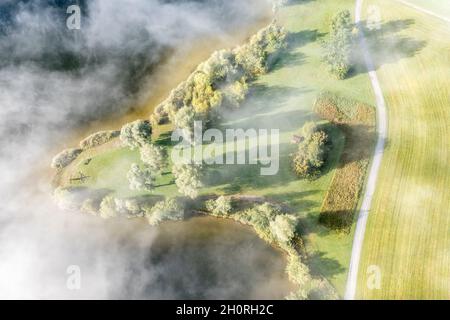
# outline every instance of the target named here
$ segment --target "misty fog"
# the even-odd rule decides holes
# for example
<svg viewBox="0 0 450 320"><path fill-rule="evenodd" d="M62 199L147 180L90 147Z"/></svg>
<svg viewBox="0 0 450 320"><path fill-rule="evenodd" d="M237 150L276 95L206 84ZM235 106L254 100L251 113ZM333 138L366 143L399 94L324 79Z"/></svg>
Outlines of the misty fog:
<svg viewBox="0 0 450 320"><path fill-rule="evenodd" d="M151 94L153 70L173 53L177 47L203 37L211 36L228 38L250 26L265 16L270 7L267 0L242 1L236 0L190 1L122 0L66 1L29 0L25 1L0 1L0 192L2 196L0 207L0 298L181 298L178 287L191 288L185 295L189 297L203 297L201 280L192 276L195 272L185 273L189 277L170 282L166 273L184 269L182 264L192 260L189 256L201 247L197 244L192 249L180 250L167 235L161 235L164 229L151 228L144 223L119 220L109 221L58 210L51 200L51 171L40 165L52 157L48 154L58 149L76 127L107 116L123 114L138 101ZM249 242L235 243L236 251L230 252L223 246L205 248L205 254L212 265L209 271L213 277L220 277L224 282L216 279L206 293L209 298L229 298L262 297L256 294L265 284L252 266L260 264L261 256L252 254L235 269L233 259L244 256L238 250L249 250L248 246L260 247L262 254L268 254L259 240L249 238ZM65 22L67 5L78 3L82 8L81 30L67 30ZM68 275L66 271L69 265L79 266L81 271L81 289L70 291L66 285ZM155 261L150 251L155 240L172 243L168 255ZM261 272L283 269L278 265L267 265ZM226 263L220 262L224 253L231 260ZM220 233L217 242L227 236ZM176 237L182 242L188 238ZM245 290L235 286L245 285ZM231 267L220 270L223 265Z"/></svg>

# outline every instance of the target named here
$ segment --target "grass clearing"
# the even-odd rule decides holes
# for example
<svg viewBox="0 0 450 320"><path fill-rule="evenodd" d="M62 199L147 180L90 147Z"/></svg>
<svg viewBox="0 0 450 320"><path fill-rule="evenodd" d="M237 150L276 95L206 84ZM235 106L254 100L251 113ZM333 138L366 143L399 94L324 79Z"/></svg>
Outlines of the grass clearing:
<svg viewBox="0 0 450 320"><path fill-rule="evenodd" d="M384 0L365 1L365 6L376 5L380 8L383 20L382 29L379 34L381 40L389 40L389 52L379 43L371 48L377 65L377 72L388 107L389 136L367 227L358 277L357 298L372 299L448 299L450 290L450 189L450 139L450 90L450 26L446 23L398 3ZM366 284L370 275L366 271L373 265L379 267L381 272L381 289L370 290ZM447 4L435 1L444 10Z"/></svg>

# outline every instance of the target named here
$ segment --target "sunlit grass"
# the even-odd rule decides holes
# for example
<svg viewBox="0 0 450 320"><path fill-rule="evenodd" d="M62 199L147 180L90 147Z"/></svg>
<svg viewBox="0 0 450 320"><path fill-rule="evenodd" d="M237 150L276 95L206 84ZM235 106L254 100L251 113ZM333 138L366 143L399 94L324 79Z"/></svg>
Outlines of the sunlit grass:
<svg viewBox="0 0 450 320"><path fill-rule="evenodd" d="M380 67L378 73L389 111L389 138L368 223L359 273L357 297L363 298L416 299L448 299L450 290L450 168L450 90L450 25L409 8L389 1L366 1L367 5L375 4L379 6L384 22L412 19L394 35L397 39L406 38L425 43L412 56L396 51L383 53L391 59L390 63L383 63L383 54L378 55ZM371 291L366 284L369 276L366 272L370 265L379 266L381 273L381 289ZM444 2L438 2L444 7Z"/></svg>

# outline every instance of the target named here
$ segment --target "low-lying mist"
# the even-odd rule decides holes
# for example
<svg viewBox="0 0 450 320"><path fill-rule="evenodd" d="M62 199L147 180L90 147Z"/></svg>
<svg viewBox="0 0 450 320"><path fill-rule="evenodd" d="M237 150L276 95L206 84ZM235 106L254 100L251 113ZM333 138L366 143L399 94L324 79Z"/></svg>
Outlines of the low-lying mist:
<svg viewBox="0 0 450 320"><path fill-rule="evenodd" d="M183 1L131 0L58 1L29 0L25 1L0 1L0 148L0 191L2 198L0 205L0 298L178 298L182 296L171 291L177 284L167 287L164 281L163 270L172 270L193 251L179 252L171 259L163 259L155 263L145 255L160 231L143 225L139 222L107 221L72 213L62 212L55 207L51 199L50 173L42 168L42 159L49 159L56 146L65 145L65 139L79 126L112 114L119 115L148 94L152 79L152 71L182 45L203 37L232 37L233 33L243 30L266 16L270 6L267 0L241 1L237 0ZM253 297L254 293L232 290L234 270L223 274L224 279L229 279L231 286L218 284L208 292L209 298L227 297L238 292L244 297ZM81 30L66 29L66 7L77 2L82 9ZM67 268L71 265L80 266L82 278L81 290L68 290L66 283L68 277ZM257 255L243 262L243 271L259 259ZM193 297L198 291L199 281L194 279L185 286L192 286ZM225 252L210 252L206 253L214 261Z"/></svg>

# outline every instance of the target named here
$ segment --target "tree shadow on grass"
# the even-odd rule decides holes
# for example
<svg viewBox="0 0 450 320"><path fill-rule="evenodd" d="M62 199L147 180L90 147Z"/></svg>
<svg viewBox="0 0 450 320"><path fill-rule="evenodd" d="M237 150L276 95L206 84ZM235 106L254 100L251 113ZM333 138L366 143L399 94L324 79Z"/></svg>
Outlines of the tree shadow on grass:
<svg viewBox="0 0 450 320"><path fill-rule="evenodd" d="M279 70L285 67L296 66L303 64L305 62L306 56L304 53L296 51L298 49L310 43L314 42L325 35L324 33L319 33L318 30L301 30L303 31L289 33L287 37L287 47L280 55L272 67L270 71L274 71Z"/></svg>
<svg viewBox="0 0 450 320"><path fill-rule="evenodd" d="M283 204L295 210L308 211L318 204L313 201L307 200L304 198L317 193L320 191L314 190L310 190L308 191L302 191L282 193L271 193L266 195L267 198Z"/></svg>
<svg viewBox="0 0 450 320"><path fill-rule="evenodd" d="M292 32L288 34L287 40L288 46L288 50L296 49L304 46L308 44L316 41L321 38L325 35L325 33L321 33L316 29L312 30L308 29L309 30L304 30L297 32Z"/></svg>
<svg viewBox="0 0 450 320"><path fill-rule="evenodd" d="M289 0L287 4L283 5L286 6L291 6L305 4L316 1L317 0Z"/></svg>
<svg viewBox="0 0 450 320"><path fill-rule="evenodd" d="M335 259L327 257L325 252L317 251L307 256L306 261L310 268L312 276L323 276L328 278L333 277L346 271L346 269Z"/></svg>
<svg viewBox="0 0 450 320"><path fill-rule="evenodd" d="M373 59L374 66L374 70L379 69L382 65L395 63L405 58L413 57L423 49L427 45L426 41L414 39L414 38L399 34L398 33L409 28L409 27L415 23L413 19L402 19L387 22L381 25L379 29L373 29L371 30L365 27L368 22L362 22L364 35L368 46L368 49ZM367 72L367 69L362 52L358 46L356 52L353 58L353 68L349 75L351 77Z"/></svg>
<svg viewBox="0 0 450 320"><path fill-rule="evenodd" d="M290 100L300 96L312 90L291 87L269 86L262 84L255 84L251 90L249 97L241 109L223 114L223 126L230 125L233 127L246 128L250 128L281 129L281 131L291 130L299 127L304 121L304 118L311 112L302 110L279 110L287 105Z"/></svg>
<svg viewBox="0 0 450 320"><path fill-rule="evenodd" d="M290 169L290 160L289 151L283 143L280 147L281 152L279 158L279 171L274 175L261 175L261 167L268 167L268 165L252 164L233 164L213 165L209 166L208 170L205 176L204 182L208 187L217 186L221 187L221 191L227 194L232 194L241 192L244 189L260 189L278 187L285 185L290 182L297 179ZM245 158L248 160L248 153Z"/></svg>

